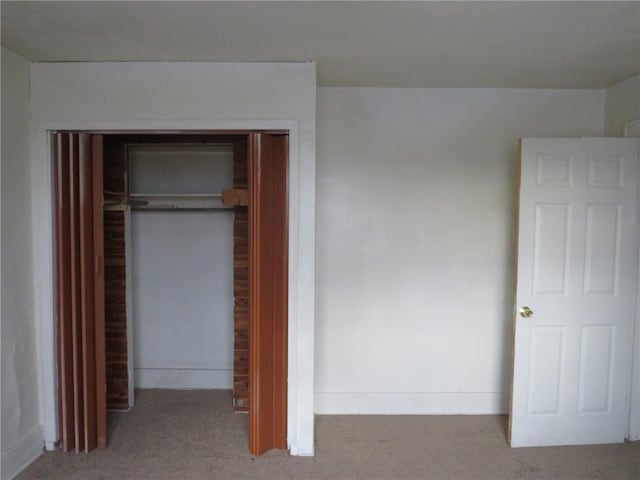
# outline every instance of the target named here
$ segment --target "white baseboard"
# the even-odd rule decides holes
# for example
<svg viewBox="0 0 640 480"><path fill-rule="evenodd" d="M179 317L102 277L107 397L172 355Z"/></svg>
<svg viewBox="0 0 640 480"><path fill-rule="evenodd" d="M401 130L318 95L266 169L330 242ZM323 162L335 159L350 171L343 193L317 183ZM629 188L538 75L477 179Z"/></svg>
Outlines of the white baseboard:
<svg viewBox="0 0 640 480"><path fill-rule="evenodd" d="M387 392L315 392L315 413L339 415L343 414L384 415L450 415L461 414L470 415L493 414L503 414L508 412L509 404L509 394L498 392L485 393L469 392L411 392L407 393Z"/></svg>
<svg viewBox="0 0 640 480"><path fill-rule="evenodd" d="M2 480L9 480L13 478L43 453L44 443L42 426L38 425L29 432L18 442L1 453L1 472L0 476Z"/></svg>
<svg viewBox="0 0 640 480"><path fill-rule="evenodd" d="M313 448L306 447L302 448L298 448L297 446L291 446L289 450L290 455L293 456L313 457L314 456L314 452Z"/></svg>
<svg viewBox="0 0 640 480"><path fill-rule="evenodd" d="M135 387L140 388L194 389L231 389L233 386L233 373L231 369L225 370L189 369L139 369L134 369Z"/></svg>

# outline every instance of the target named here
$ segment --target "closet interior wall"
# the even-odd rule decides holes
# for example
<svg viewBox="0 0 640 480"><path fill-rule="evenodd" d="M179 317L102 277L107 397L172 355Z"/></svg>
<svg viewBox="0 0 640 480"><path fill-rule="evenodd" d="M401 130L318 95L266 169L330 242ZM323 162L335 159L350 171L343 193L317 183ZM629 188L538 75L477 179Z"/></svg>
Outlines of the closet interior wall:
<svg viewBox="0 0 640 480"><path fill-rule="evenodd" d="M123 208L104 211L105 269L105 297L107 396L107 409L126 410L129 406L130 384L128 365L132 359L128 359L127 304L127 285L132 279L127 277L125 239L125 214ZM126 154L127 145L164 144L233 144L233 188L247 189L247 135L222 135L128 134L118 135L105 135L104 181L105 201L128 199L128 162ZM249 331L248 308L248 214L246 206L233 206L233 293L234 297L233 318L233 373L234 407L237 411L247 411L249 403L249 376L248 339Z"/></svg>

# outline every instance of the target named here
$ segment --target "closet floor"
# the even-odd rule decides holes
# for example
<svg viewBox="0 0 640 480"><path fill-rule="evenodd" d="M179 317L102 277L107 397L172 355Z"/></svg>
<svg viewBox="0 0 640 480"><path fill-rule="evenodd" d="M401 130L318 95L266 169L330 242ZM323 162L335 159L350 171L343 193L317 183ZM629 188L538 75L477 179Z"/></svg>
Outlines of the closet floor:
<svg viewBox="0 0 640 480"><path fill-rule="evenodd" d="M143 479L155 480L256 479L579 479L640 479L640 442L615 445L510 449L506 442L506 416L316 416L316 457L290 457L286 451L272 451L257 459L248 454L247 439L248 415L232 412L230 391L138 390L136 407L128 413L111 413L109 421L110 444L108 448L87 454L64 453L59 450L43 454L17 478L21 480L35 479L110 480Z"/></svg>

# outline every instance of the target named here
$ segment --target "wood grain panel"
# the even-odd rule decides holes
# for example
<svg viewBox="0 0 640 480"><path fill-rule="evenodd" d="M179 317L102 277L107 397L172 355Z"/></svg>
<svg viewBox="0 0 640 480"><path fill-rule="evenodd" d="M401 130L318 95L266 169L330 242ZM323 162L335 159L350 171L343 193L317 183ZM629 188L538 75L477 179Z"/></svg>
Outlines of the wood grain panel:
<svg viewBox="0 0 640 480"><path fill-rule="evenodd" d="M105 324L107 405L107 409L124 410L128 409L128 369L126 295L125 240L125 219L123 211L104 211L104 260Z"/></svg>
<svg viewBox="0 0 640 480"><path fill-rule="evenodd" d="M234 239L233 263L234 273L234 368L233 391L233 403L235 411L249 411L249 405L249 272L248 249L248 206L234 206L234 215L233 231ZM241 189L246 190L248 186L248 173L247 146L245 142L234 144L233 183L234 189Z"/></svg>
<svg viewBox="0 0 640 480"><path fill-rule="evenodd" d="M126 144L124 138L117 136L107 136L104 141L103 183L104 192L114 192L123 193L127 190L126 181L127 162L125 152Z"/></svg>
<svg viewBox="0 0 640 480"><path fill-rule="evenodd" d="M107 390L106 394L107 410L127 410L129 406L129 394L126 290L127 286L125 242L125 212L112 210L103 212L104 230L104 274L105 320L104 337L106 352L106 380ZM128 136L107 136L104 147L103 182L105 192L109 192L109 197L126 198L127 186L127 169L126 146L129 141Z"/></svg>
<svg viewBox="0 0 640 480"><path fill-rule="evenodd" d="M93 183L92 200L93 213L92 217L93 223L94 272L95 344L95 354L96 362L95 377L96 403L96 426L97 446L103 448L107 446L107 413L106 390L105 305L104 260L104 234L103 201L104 196L103 187L104 140L102 135L92 135L91 139L92 157L92 179Z"/></svg>
<svg viewBox="0 0 640 480"><path fill-rule="evenodd" d="M70 179L69 144L69 136L64 134L53 134L55 172L56 176L56 233L57 327L58 383L59 417L59 434L63 449L67 451L75 448L73 381L71 377L73 369L73 351L71 288L71 274Z"/></svg>
<svg viewBox="0 0 640 480"><path fill-rule="evenodd" d="M84 445L83 414L84 410L83 405L82 368L83 362L81 337L82 331L81 292L82 282L80 270L80 239L81 235L79 221L80 208L79 161L79 141L78 134L69 134L70 190L70 228L71 250L71 292L72 306L71 310L72 350L73 355L72 366L73 398L74 435L76 440L75 449L79 453Z"/></svg>
<svg viewBox="0 0 640 480"><path fill-rule="evenodd" d="M96 267L101 259L101 242L95 239L102 236L102 219L95 220L94 214L102 212L102 193L101 174L102 150L101 137L80 133L58 133L53 136L56 192L56 261L58 330L57 334L58 380L60 426L59 433L63 449L88 452L99 446L106 446L106 410L104 406L104 348L101 348L99 330L103 329L102 286L102 271ZM96 177L101 181L94 185Z"/></svg>
<svg viewBox="0 0 640 480"><path fill-rule="evenodd" d="M249 151L249 299L249 387L250 399L249 422L249 450L254 455L260 455L271 449L287 449L287 333L288 289L287 181L288 137L260 133L250 134Z"/></svg>
<svg viewBox="0 0 640 480"><path fill-rule="evenodd" d="M94 299L94 290L95 260L93 232L94 228L93 217L93 176L92 172L93 162L91 139L88 134L79 134L79 185L80 207L79 211L80 251L80 299L81 307L80 311L82 319L81 326L81 348L83 357L82 380L83 436L85 440L85 450L90 451L97 447L96 382L95 342L96 314Z"/></svg>

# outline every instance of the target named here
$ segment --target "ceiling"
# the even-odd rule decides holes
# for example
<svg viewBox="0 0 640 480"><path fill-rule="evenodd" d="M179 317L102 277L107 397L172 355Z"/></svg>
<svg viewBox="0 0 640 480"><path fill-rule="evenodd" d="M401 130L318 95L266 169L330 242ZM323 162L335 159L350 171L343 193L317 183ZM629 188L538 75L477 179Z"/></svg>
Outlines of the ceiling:
<svg viewBox="0 0 640 480"><path fill-rule="evenodd" d="M318 81L321 86L552 88L603 88L640 73L640 2L246 2L163 2L1 1L2 46L35 61L213 61L224 62L317 61Z"/></svg>

